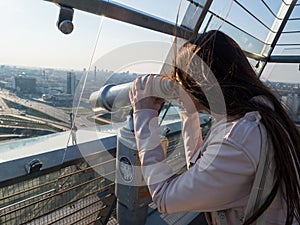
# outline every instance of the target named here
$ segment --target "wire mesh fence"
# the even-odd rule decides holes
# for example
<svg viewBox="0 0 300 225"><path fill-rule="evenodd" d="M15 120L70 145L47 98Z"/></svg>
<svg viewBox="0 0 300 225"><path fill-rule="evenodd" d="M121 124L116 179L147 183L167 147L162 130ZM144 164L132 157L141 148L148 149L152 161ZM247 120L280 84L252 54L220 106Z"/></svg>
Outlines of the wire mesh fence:
<svg viewBox="0 0 300 225"><path fill-rule="evenodd" d="M99 154L95 154L87 161L81 159L67 166L55 169L45 174L38 175L33 178L16 180L10 185L0 187L0 224L12 225L29 224L27 225L44 224L117 224L116 218L112 218L114 214L116 197L114 193L115 189L115 179L116 161L115 157L109 159ZM178 133L168 135L169 144L168 147L168 163L175 166L178 171L184 167L185 162L183 150L183 144L178 131Z"/></svg>
<svg viewBox="0 0 300 225"><path fill-rule="evenodd" d="M35 178L19 182L12 185L0 188L0 224L87 224L97 218L97 214L103 209L109 206L102 203L107 198L111 198L114 194L114 178L115 170L111 170L102 176L95 172L95 167L106 167L115 168L115 160L110 160L90 167L86 162L81 162ZM103 192L107 193L104 195L99 195ZM113 197L111 203L113 205Z"/></svg>

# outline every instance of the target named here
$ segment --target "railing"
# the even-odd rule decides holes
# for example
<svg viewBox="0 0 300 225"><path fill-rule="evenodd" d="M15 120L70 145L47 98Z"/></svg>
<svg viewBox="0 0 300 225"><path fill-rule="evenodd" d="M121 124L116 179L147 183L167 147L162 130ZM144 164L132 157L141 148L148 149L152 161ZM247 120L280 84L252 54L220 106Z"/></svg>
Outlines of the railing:
<svg viewBox="0 0 300 225"><path fill-rule="evenodd" d="M110 219L109 224L117 224L114 214L116 200L115 193L115 153L115 147L105 151L99 151L91 144L89 145L95 149L88 156L82 157L74 157L69 161L65 161L62 165L49 168L30 174L13 177L8 176L9 180L0 182L0 224L5 224L9 225L16 224L107 224ZM168 159L169 164L174 166L177 171L184 171L185 165L185 160L183 152L183 147L180 132L180 124L178 121L167 126L172 129L168 136L169 141L168 154L172 156ZM53 151L53 154L49 160L57 160L57 151ZM108 138L115 142L115 135ZM157 209L152 204L152 211ZM14 166L14 159L10 165ZM90 143L84 143L88 146ZM47 146L44 146L46 151Z"/></svg>
<svg viewBox="0 0 300 225"><path fill-rule="evenodd" d="M89 160L94 160L96 165L90 166L84 161L81 160L63 168L36 177L31 179L18 182L17 178L14 184L0 188L0 224L74 224L80 221L83 224L88 224L100 219L97 215L102 211L113 207L114 198L114 188L115 160L111 160L102 162L100 154L96 154ZM109 169L103 176L96 172L96 168Z"/></svg>

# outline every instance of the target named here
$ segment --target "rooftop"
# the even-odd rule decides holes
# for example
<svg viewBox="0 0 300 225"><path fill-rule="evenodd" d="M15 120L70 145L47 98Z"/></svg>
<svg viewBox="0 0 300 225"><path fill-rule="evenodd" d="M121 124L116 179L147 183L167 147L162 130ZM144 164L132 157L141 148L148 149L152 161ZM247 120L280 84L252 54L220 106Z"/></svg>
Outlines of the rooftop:
<svg viewBox="0 0 300 225"><path fill-rule="evenodd" d="M74 31L69 36L62 35L58 29L54 41L62 49L75 40L73 50L82 46L78 43L80 30L88 27L78 19L87 17L89 22L101 18L102 22L95 27L100 33L93 33L93 37L97 40L90 54L94 51L88 69L71 71L79 78L72 106L65 107L38 101L36 96L29 96L22 93L16 94L17 90L12 88L11 75L25 73L23 67L2 65L0 69L1 88L0 101L0 136L2 141L5 137L11 138L0 143L0 224L118 224L116 209L117 202L116 189L124 188L118 199L129 207L136 207L147 220L146 224L204 224L202 214L196 213L160 214L143 187L120 186L116 180L120 174L116 169L116 158L121 157L117 151L117 135L121 129L129 129L131 125L118 119L127 117L128 109L110 113L104 110L93 111L88 101L89 96L117 75L136 75L144 72L128 72L135 70L140 71L144 68L156 68L163 73L170 69L166 62L172 60L171 48L175 40L179 43L202 32L214 29L218 29L230 35L239 43L259 77L269 83L290 108L295 122L299 124L299 99L300 29L300 2L295 0L284 0L280 1L264 0L247 1L241 0L184 0L179 8L179 1L139 1L135 2L124 0L111 1L97 0L43 0L45 11L47 7L60 12L59 21L63 19L73 19ZM168 162L178 174L185 170L185 163L180 132L182 127L177 114L179 109L172 103L170 108L163 110L161 116L161 133L166 135L169 141L168 152ZM64 86L62 76L67 76L68 71L43 68L27 68L38 80L42 91L46 92L55 87L61 90ZM135 148L133 143L122 152L133 164L137 162L136 154L129 147ZM208 130L212 120L210 115L200 114L202 129ZM27 133L34 128L43 130L46 123L51 133L36 132ZM99 52L103 53L107 46L110 52L96 60L94 55ZM48 44L50 54L54 47L49 42L42 44L46 48ZM119 220L130 216L119 215ZM49 13L49 17L54 21L53 13ZM103 19L109 26L103 27ZM55 56L60 59L60 54L56 51ZM142 42L132 43L126 39ZM112 30L117 30L117 35L113 35ZM100 35L106 36L99 42ZM54 28L46 27L53 32ZM83 46L90 44L84 41ZM161 54L157 56L158 48ZM294 88L289 88L292 83Z"/></svg>

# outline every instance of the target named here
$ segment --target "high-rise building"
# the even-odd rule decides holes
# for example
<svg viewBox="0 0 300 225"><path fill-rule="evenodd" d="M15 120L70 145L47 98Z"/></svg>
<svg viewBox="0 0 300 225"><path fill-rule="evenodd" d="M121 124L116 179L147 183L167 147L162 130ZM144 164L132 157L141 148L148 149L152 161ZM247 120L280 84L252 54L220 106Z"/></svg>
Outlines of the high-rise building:
<svg viewBox="0 0 300 225"><path fill-rule="evenodd" d="M21 76L15 76L13 80L13 83L12 88L16 90L21 93L28 94L34 94L36 91L36 78L33 78Z"/></svg>
<svg viewBox="0 0 300 225"><path fill-rule="evenodd" d="M74 73L70 72L68 72L67 77L67 86L66 93L69 94L74 95L76 87L76 77Z"/></svg>
<svg viewBox="0 0 300 225"><path fill-rule="evenodd" d="M288 96L283 96L282 99L283 102L287 107L290 112L293 116L297 115L298 107L299 103L298 98L298 94L288 94Z"/></svg>

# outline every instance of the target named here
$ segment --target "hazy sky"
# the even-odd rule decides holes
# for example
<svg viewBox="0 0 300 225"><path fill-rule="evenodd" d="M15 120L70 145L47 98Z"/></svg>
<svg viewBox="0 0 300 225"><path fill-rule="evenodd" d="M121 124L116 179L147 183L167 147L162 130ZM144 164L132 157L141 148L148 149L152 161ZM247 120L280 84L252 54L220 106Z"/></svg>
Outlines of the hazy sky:
<svg viewBox="0 0 300 225"><path fill-rule="evenodd" d="M171 37L119 22L77 10L75 10L73 21L74 23L74 30L71 34L67 35L62 34L56 27L56 23L59 11L59 7L55 4L39 0L0 0L0 7L1 11L0 16L1 37L0 35L0 64L6 64L47 67L75 69L80 69L87 68L91 59L94 48L97 49L94 60L116 48L132 43L147 41L154 41L173 42ZM176 16L177 11L173 10L168 13L160 9L159 12L166 17L171 19ZM103 25L98 43L96 46L96 39L101 23L103 19ZM158 8L148 3L147 7L151 10L151 8ZM178 2L180 1L169 0L164 3L167 4L171 2ZM144 3L147 1L139 1Z"/></svg>
<svg viewBox="0 0 300 225"><path fill-rule="evenodd" d="M102 56L118 48L134 43L148 41L155 41L172 44L173 40L171 36L165 35L127 24L98 16L77 10L75 10L73 21L74 23L74 31L68 35L64 35L57 29L56 24L59 12L59 7L52 3L41 0L0 0L0 7L1 11L0 16L1 37L0 35L0 64L5 64L31 66L72 69L81 70L88 67L91 60L94 48L96 48L95 56L92 58L94 63ZM116 0L120 3L170 21L175 22L180 0ZM223 0L223 7L218 10L220 14L224 16L229 10L231 0ZM183 0L179 16L181 21L188 4L187 1ZM157 61L163 60L167 52L164 48L158 54ZM102 21L103 23L98 43L96 45L96 39ZM122 52L118 58L126 57ZM144 55L148 51L145 48ZM107 66L109 70L110 65Z"/></svg>
<svg viewBox="0 0 300 225"><path fill-rule="evenodd" d="M64 35L57 29L56 24L60 7L52 3L41 0L0 0L0 26L1 30L0 41L0 64L18 65L39 67L60 68L79 70L89 67L90 61L99 63L105 69L115 68L114 62L117 62L118 66L117 70L130 70L130 72L159 72L159 69L173 41L171 36L166 35L91 14L75 10L73 21L74 23L74 31L69 35ZM212 7L216 12L230 21L235 21L235 24L251 33L255 33L260 39L265 40L267 35L265 28L245 15L232 0L214 0ZM145 12L173 22L175 21L180 0L116 0L118 2ZM261 18L271 27L273 22L272 17L268 12L264 11L260 1L249 1L247 7L249 10L256 11ZM132 63L126 61L127 65L122 65L124 59L130 55L125 52L140 54L144 62L138 61L138 59ZM183 2L179 16L181 21L187 6L187 1L183 0ZM275 11L279 9L281 1L266 1L272 3ZM98 43L96 43L97 35L102 23L102 28L100 34ZM225 25L219 22L214 24L216 28ZM156 43L149 52L149 43ZM150 56L148 61L146 60L148 52ZM94 49L96 49L94 57L92 58ZM100 62L106 62L105 66ZM238 32L235 36L239 37Z"/></svg>

